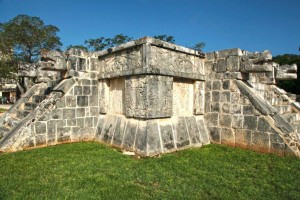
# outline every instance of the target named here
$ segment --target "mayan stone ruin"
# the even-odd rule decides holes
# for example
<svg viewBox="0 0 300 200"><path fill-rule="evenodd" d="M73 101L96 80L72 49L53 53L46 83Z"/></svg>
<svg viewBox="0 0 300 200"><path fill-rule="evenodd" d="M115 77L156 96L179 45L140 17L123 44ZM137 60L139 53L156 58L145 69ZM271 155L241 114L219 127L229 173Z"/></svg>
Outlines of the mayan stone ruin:
<svg viewBox="0 0 300 200"><path fill-rule="evenodd" d="M120 148L126 151L131 151L141 156L152 156L213 143L222 144L282 155L292 155L300 157L300 105L296 100L296 95L289 94L275 85L278 80L296 79L297 65L280 66L272 61L272 56L269 51L251 53L240 49L223 50L205 54L197 51L148 37L146 37L112 48L97 52L88 52L78 49L71 49L65 52L43 52L39 63L30 64L22 63L18 74L23 84L24 94L0 119L0 152L7 152L71 142L86 141L96 141Z"/></svg>

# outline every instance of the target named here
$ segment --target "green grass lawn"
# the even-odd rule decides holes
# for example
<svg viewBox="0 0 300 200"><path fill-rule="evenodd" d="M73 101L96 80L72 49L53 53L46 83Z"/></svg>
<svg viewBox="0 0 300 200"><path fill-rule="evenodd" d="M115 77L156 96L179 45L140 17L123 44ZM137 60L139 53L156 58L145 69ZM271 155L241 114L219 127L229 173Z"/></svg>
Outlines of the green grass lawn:
<svg viewBox="0 0 300 200"><path fill-rule="evenodd" d="M300 159L293 157L279 157L274 155L262 154L244 150L215 145L209 145L201 148L197 148L164 155L160 157L139 159L123 155L116 150L97 143L87 142L61 145L45 148L0 155L0 199L300 199Z"/></svg>

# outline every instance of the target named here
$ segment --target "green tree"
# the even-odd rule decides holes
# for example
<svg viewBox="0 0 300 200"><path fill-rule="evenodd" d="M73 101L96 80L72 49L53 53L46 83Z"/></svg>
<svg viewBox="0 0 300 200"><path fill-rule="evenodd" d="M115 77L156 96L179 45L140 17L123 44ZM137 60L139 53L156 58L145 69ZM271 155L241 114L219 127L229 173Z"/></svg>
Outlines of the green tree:
<svg viewBox="0 0 300 200"><path fill-rule="evenodd" d="M195 50L198 51L202 51L203 49L206 45L204 42L199 42L197 43L191 47L190 48Z"/></svg>
<svg viewBox="0 0 300 200"><path fill-rule="evenodd" d="M119 35L115 35L111 40L110 38L111 42L111 46L112 45L111 47L121 45L122 44L130 41L134 39L133 38L126 35L121 34L117 34Z"/></svg>
<svg viewBox="0 0 300 200"><path fill-rule="evenodd" d="M175 41L174 36L160 35L154 35L153 38L165 41L171 43L175 43Z"/></svg>
<svg viewBox="0 0 300 200"><path fill-rule="evenodd" d="M113 37L114 38L110 38L100 37L95 39L91 39L85 40L85 44L87 45L90 50L95 51L100 51L104 49L114 47L127 42L131 41L133 38L126 35L120 34L118 34Z"/></svg>
<svg viewBox="0 0 300 200"><path fill-rule="evenodd" d="M0 32L0 77L1 81L4 79L14 79L16 78L17 66L17 61L14 56L12 47L9 43L9 41L4 39L3 34L4 33Z"/></svg>
<svg viewBox="0 0 300 200"><path fill-rule="evenodd" d="M297 78L296 80L292 80L280 81L278 83L279 86L288 92L296 94L300 94L300 71L298 68L297 73ZM299 69L300 63L300 57L299 55L291 54L283 54L285 55L280 55L273 57L273 61L276 62L281 65L288 64L297 64L297 65Z"/></svg>
<svg viewBox="0 0 300 200"><path fill-rule="evenodd" d="M33 62L38 59L42 49L49 50L58 50L61 46L60 38L56 35L59 30L56 26L50 25L45 25L41 19L37 17L33 17L25 15L19 15L9 21L0 24L0 44L1 52L7 52L13 50L15 58L19 61L28 62Z"/></svg>
<svg viewBox="0 0 300 200"><path fill-rule="evenodd" d="M86 46L82 45L69 45L66 49L68 50L72 48L80 49L83 50L87 52L88 50L88 48Z"/></svg>

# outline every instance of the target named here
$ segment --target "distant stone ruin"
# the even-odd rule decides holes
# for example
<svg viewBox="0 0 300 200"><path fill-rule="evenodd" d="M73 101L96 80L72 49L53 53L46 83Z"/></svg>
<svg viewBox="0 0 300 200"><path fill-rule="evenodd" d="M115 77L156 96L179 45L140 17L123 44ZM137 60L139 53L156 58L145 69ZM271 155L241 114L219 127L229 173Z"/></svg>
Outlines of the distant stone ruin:
<svg viewBox="0 0 300 200"><path fill-rule="evenodd" d="M33 64L24 64L19 73L28 90L21 97L0 120L0 151L6 152L70 142L87 141L99 141L144 156L150 156L213 143L236 146L263 152L300 156L300 120L299 115L300 107L295 95L289 94L276 86L276 80L296 79L297 65L281 66L271 61L271 52L252 53L238 49L222 50L207 54L152 38L146 37L107 50L96 52L87 52L77 49L71 49L66 52L44 52L40 62Z"/></svg>

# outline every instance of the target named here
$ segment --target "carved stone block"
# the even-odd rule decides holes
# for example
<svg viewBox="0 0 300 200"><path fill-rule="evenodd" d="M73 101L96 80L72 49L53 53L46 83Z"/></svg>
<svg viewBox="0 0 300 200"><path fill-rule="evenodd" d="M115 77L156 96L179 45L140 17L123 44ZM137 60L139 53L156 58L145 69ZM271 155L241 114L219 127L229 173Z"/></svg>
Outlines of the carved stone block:
<svg viewBox="0 0 300 200"><path fill-rule="evenodd" d="M127 78L125 81L125 112L127 117L144 118L150 119L153 118L158 118L171 117L172 113L172 83L173 78L165 76L144 75Z"/></svg>

